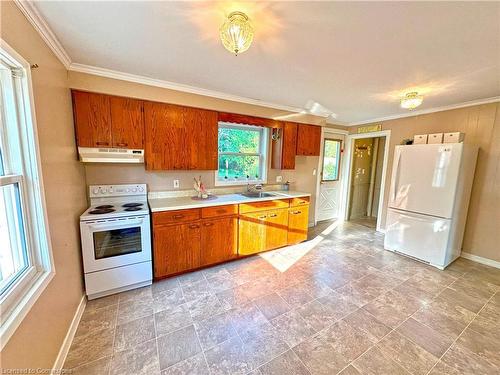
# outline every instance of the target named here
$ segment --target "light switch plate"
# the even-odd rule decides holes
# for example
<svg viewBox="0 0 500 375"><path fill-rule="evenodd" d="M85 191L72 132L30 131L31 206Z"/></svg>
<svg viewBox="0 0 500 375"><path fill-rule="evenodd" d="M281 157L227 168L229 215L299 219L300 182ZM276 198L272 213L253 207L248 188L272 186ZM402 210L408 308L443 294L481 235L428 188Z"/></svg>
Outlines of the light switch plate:
<svg viewBox="0 0 500 375"><path fill-rule="evenodd" d="M177 189L180 187L180 181L178 179L174 179L176 180L173 180L173 186L176 190Z"/></svg>
<svg viewBox="0 0 500 375"><path fill-rule="evenodd" d="M316 171L317 173L316 169L313 169L313 173L312 171L313 176L316 176Z"/></svg>
<svg viewBox="0 0 500 375"><path fill-rule="evenodd" d="M278 182L278 183L282 182L282 176L280 175L278 176L276 176L276 182Z"/></svg>

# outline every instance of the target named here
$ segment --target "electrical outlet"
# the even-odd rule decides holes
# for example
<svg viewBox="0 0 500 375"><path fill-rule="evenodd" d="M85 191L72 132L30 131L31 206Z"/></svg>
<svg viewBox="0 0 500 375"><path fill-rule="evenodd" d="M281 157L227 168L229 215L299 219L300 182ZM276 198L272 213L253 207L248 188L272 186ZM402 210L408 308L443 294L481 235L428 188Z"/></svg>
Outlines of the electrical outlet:
<svg viewBox="0 0 500 375"><path fill-rule="evenodd" d="M178 179L174 179L176 180L173 180L173 186L176 190L177 189L180 187L180 181Z"/></svg>
<svg viewBox="0 0 500 375"><path fill-rule="evenodd" d="M276 176L276 182L278 182L278 183L282 182L282 176L280 175L278 176Z"/></svg>

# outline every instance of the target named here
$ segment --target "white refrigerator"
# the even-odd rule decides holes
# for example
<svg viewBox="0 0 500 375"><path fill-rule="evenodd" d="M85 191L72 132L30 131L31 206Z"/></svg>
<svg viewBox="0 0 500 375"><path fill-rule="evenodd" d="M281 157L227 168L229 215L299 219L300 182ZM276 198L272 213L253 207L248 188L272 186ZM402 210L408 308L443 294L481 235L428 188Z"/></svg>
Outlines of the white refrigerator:
<svg viewBox="0 0 500 375"><path fill-rule="evenodd" d="M478 150L476 146L458 143L448 144L427 144L396 146L394 157L387 216L384 245L385 249L401 253L428 263L438 268L443 269L460 256L463 236Z"/></svg>

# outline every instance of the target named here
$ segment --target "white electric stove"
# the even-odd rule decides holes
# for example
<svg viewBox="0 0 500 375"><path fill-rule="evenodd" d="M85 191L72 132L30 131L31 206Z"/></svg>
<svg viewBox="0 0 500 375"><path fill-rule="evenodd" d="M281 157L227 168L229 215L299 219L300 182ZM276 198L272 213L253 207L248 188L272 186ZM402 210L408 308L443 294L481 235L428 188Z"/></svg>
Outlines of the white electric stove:
<svg viewBox="0 0 500 375"><path fill-rule="evenodd" d="M152 264L149 208L147 202L147 188L144 183L134 185L89 185L90 206L80 217L80 224L86 292L89 299L93 299L120 292L152 284Z"/></svg>

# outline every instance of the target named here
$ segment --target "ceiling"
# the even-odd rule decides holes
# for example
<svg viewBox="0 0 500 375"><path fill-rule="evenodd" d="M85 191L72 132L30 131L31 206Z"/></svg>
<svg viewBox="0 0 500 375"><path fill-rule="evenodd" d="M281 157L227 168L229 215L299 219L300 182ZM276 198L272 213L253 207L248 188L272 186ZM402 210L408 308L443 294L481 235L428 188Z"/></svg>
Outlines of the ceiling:
<svg viewBox="0 0 500 375"><path fill-rule="evenodd" d="M336 113L333 123L352 124L409 113L399 107L399 98L405 92L416 90L424 94L423 110L500 96L500 2L400 2L170 2L42 1L34 4L73 62L118 71L287 106L305 108L314 101ZM223 48L218 37L218 30L226 15L233 10L243 10L250 16L255 28L254 42L248 51L236 57Z"/></svg>

